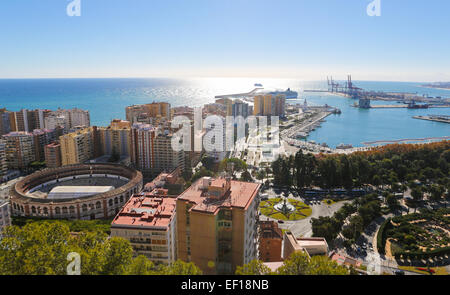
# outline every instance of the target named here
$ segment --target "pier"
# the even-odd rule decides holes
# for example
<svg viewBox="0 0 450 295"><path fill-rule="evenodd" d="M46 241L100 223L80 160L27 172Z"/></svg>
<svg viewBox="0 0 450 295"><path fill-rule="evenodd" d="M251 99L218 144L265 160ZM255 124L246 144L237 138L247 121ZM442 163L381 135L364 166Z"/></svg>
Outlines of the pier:
<svg viewBox="0 0 450 295"><path fill-rule="evenodd" d="M417 119L431 121L445 123L450 123L450 116L444 115L430 115L428 116L414 116L411 118Z"/></svg>
<svg viewBox="0 0 450 295"><path fill-rule="evenodd" d="M376 145L393 144L398 143L415 142L434 141L449 140L450 138L450 136L444 136L442 137L430 137L426 138L410 139L389 140L382 140L366 142L363 142L364 145Z"/></svg>
<svg viewBox="0 0 450 295"><path fill-rule="evenodd" d="M437 104L430 105L426 105L428 106L423 108L417 107L418 108L410 107L406 104L399 104L397 105L372 105L369 107L374 109L393 108L404 108L417 109L436 108L450 108L450 105L435 105Z"/></svg>

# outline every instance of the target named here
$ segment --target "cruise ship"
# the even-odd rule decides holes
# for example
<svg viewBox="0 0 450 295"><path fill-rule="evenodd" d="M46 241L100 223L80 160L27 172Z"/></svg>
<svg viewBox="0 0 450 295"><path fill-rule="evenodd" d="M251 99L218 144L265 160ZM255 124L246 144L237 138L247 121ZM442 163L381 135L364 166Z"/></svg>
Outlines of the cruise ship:
<svg viewBox="0 0 450 295"><path fill-rule="evenodd" d="M277 95L285 95L286 99L297 99L298 97L298 93L295 91L293 91L289 88L285 91L278 90L269 92L269 94L276 96Z"/></svg>

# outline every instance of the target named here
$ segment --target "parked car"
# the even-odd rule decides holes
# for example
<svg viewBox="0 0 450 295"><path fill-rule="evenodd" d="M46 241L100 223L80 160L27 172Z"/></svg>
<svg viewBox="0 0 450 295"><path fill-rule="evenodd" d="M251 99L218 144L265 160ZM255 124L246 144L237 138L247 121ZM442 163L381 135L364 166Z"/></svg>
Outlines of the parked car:
<svg viewBox="0 0 450 295"><path fill-rule="evenodd" d="M396 275L405 275L405 272L401 270L398 270L393 273Z"/></svg>
<svg viewBox="0 0 450 295"><path fill-rule="evenodd" d="M282 220L278 220L278 223L283 224L285 222Z"/></svg>

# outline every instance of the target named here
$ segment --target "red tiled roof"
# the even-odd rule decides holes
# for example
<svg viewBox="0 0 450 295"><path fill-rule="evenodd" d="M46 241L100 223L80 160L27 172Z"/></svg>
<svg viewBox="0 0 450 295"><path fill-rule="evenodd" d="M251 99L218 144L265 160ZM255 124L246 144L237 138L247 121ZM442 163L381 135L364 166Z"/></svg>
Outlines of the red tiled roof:
<svg viewBox="0 0 450 295"><path fill-rule="evenodd" d="M166 198L150 193L140 193L132 196L114 219L111 226L135 227L139 226L146 227L162 227L167 228L174 216L176 205L176 199L172 198Z"/></svg>
<svg viewBox="0 0 450 295"><path fill-rule="evenodd" d="M190 210L214 214L218 213L218 209L223 207L234 208L239 208L246 209L257 194L261 185L257 183L253 183L231 180L231 187L230 191L226 193L224 197L220 199L212 199L208 197L207 190L203 188L203 178L200 178L178 197L179 200L185 200L195 204ZM225 177L211 180L211 186L216 187L224 187L226 183Z"/></svg>

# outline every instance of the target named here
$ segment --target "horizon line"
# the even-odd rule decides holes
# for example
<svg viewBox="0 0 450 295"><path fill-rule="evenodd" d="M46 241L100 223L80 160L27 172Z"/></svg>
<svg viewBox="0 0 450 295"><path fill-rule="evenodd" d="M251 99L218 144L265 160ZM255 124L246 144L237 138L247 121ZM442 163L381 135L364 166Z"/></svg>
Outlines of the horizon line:
<svg viewBox="0 0 450 295"><path fill-rule="evenodd" d="M75 76L71 77L9 77L0 77L0 80L59 80L82 79L144 79L171 79L175 80L178 79L182 80L197 79L259 79L282 80L298 80L306 82L326 81L326 79L311 79L311 80L300 78L291 78L269 77L240 77L218 76L180 77L182 76L150 76L146 77L140 76L132 77L134 76L124 77L118 76L90 77L82 77ZM352 81L369 82L391 82L414 83L449 83L446 81L422 81L400 80L377 80L357 79ZM344 79L337 79L334 81L347 81Z"/></svg>

